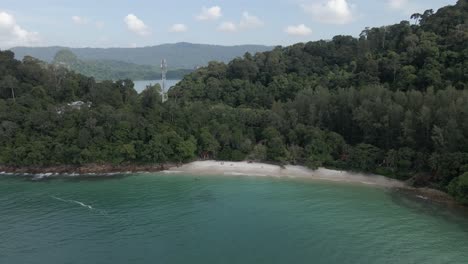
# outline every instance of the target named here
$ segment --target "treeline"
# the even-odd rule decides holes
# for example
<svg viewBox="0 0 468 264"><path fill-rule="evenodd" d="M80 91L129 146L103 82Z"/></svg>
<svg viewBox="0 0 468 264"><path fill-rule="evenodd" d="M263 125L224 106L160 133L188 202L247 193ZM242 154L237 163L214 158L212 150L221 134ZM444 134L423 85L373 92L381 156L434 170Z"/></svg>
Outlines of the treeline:
<svg viewBox="0 0 468 264"><path fill-rule="evenodd" d="M459 1L456 6L446 7L435 14L430 10L421 15L415 14L413 24L405 21L393 26L366 29L359 38L339 36L330 41L309 42L254 55L247 54L226 64L214 62L186 76L169 94L170 100L162 105L158 86L149 87L140 94L136 93L130 80L96 82L93 78L83 76L59 67L47 65L30 57L17 62L10 51L0 52L0 164L17 166L101 163L150 163L183 162L199 158L226 160L250 160L307 165L312 168L326 166L380 173L401 179L410 179L417 185L430 185L450 192L462 202L468 202L468 182L464 173L468 172L468 118L467 61L468 51L467 2Z"/></svg>

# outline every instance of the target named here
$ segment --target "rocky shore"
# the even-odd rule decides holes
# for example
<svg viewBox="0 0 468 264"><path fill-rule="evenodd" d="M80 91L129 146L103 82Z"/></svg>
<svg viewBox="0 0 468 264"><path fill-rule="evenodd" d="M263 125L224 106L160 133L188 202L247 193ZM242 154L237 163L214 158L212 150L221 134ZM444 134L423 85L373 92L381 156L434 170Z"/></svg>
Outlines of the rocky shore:
<svg viewBox="0 0 468 264"><path fill-rule="evenodd" d="M173 164L142 165L128 164L115 165L109 164L89 164L80 166L74 165L41 166L18 167L8 166L0 166L0 172L12 174L79 174L99 174L122 173L151 172L157 172L169 169L177 165Z"/></svg>

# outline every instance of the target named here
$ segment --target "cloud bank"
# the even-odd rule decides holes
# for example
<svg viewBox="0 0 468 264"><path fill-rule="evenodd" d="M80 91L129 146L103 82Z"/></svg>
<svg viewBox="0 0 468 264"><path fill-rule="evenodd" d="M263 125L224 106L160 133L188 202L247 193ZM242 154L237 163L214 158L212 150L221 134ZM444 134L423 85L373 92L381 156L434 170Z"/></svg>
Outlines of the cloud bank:
<svg viewBox="0 0 468 264"><path fill-rule="evenodd" d="M18 24L17 23L13 15L6 12L0 12L0 47L5 48L9 48L15 46L27 46L35 44L39 42L39 34L36 32L27 31Z"/></svg>

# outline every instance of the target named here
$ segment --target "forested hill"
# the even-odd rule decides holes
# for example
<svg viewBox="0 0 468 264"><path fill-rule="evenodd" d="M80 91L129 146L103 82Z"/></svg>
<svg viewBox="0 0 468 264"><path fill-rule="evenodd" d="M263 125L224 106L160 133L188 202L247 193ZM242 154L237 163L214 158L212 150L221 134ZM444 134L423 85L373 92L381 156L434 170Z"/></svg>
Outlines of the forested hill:
<svg viewBox="0 0 468 264"><path fill-rule="evenodd" d="M313 168L324 166L378 173L401 179L409 179L416 185L429 185L449 192L462 202L468 203L468 16L467 0L463 0L434 14L431 10L413 16L413 20L386 27L365 29L359 38L338 36L329 41L308 42L253 55L247 54L228 63L212 63L186 76L170 93L169 101L162 105L158 86L148 88L140 94L136 93L130 80L96 82L91 78L68 71L63 67L49 66L29 56L18 62L11 51L0 52L0 165L23 166L45 166L67 164L109 163L116 164L148 164L185 161L201 158L225 160L253 160L289 164L303 164Z"/></svg>
<svg viewBox="0 0 468 264"><path fill-rule="evenodd" d="M77 48L55 47L18 47L10 49L16 54L16 58L21 59L25 56L31 56L47 62L52 62L57 52L65 49L73 52L81 60L96 60L119 61L141 65L146 65L159 66L162 59L167 59L172 69L193 69L199 66L205 66L210 61L218 61L227 62L247 52L253 53L267 51L272 49L272 47L257 45L250 45L228 46L198 44L186 43L176 43L174 44L165 44L156 46L136 48Z"/></svg>
<svg viewBox="0 0 468 264"><path fill-rule="evenodd" d="M233 106L246 104L268 107L275 101L285 101L295 98L297 91L308 87L315 88L319 86L333 90L340 88L357 87L372 85L380 85L392 91L426 91L430 88L436 91L450 87L460 90L468 88L467 62L468 50L468 5L466 0L460 0L456 6L448 6L439 10L435 15L433 10L428 10L421 14L414 14L411 21L403 21L398 24L376 28L365 28L358 39L350 36L336 36L330 41L320 41L298 44L284 48L279 47L270 52L261 53L254 56L247 54L242 58L236 58L227 65L214 63L188 77L186 82L182 83L179 89L186 99L210 98L223 101ZM257 100L257 96L245 96L249 86L240 87L240 92L232 93L232 90L222 86L237 80L257 86L256 92L264 88L268 100L262 103L248 101ZM193 82L203 84L202 89L194 89ZM217 91L210 92L211 86L222 87ZM209 85L216 80L221 80L220 85ZM231 96L237 97L226 101L225 98Z"/></svg>
<svg viewBox="0 0 468 264"><path fill-rule="evenodd" d="M468 189L457 188L459 182L468 186L468 173L458 179L468 168L468 0L459 0L456 5L442 8L436 13L432 10L413 14L410 21L403 21L395 25L364 29L359 37L337 36L330 41L319 41L299 44L254 55L248 54L227 64L214 63L185 77L184 81L172 90L170 96L180 104L192 105L195 100L207 105L221 105L238 109L260 109L269 113L269 119L259 127L266 127L253 141L267 148L267 161L306 163L313 167L325 165L376 172L405 179L412 176L415 184L434 184L445 190L452 181L452 193L464 192L468 194ZM212 133L219 130L219 124L213 121ZM250 124L250 117L246 116L244 122ZM225 145L221 142L221 153Z"/></svg>

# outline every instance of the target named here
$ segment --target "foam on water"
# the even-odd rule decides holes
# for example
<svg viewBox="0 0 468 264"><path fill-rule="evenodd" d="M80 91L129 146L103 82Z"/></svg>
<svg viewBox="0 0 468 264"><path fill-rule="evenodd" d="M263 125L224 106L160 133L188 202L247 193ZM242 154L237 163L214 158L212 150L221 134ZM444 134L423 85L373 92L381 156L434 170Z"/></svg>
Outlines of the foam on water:
<svg viewBox="0 0 468 264"><path fill-rule="evenodd" d="M60 201L68 203L72 203L77 204L81 206L89 209L91 210L95 209L90 205L88 205L82 202L74 200L70 200L59 198L61 197L51 196L52 198L57 200Z"/></svg>
<svg viewBox="0 0 468 264"><path fill-rule="evenodd" d="M251 173L235 172L225 172L222 174L232 176L249 176L260 177L264 177L268 176L267 174Z"/></svg>
<svg viewBox="0 0 468 264"><path fill-rule="evenodd" d="M425 196L419 195L415 196L417 197L424 200L428 200L429 198Z"/></svg>
<svg viewBox="0 0 468 264"><path fill-rule="evenodd" d="M171 170L163 170L165 171L161 171L161 173L168 174L179 174L183 173L183 171Z"/></svg>

